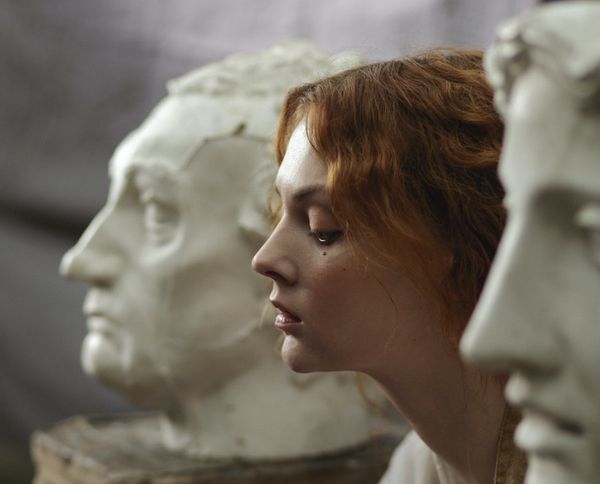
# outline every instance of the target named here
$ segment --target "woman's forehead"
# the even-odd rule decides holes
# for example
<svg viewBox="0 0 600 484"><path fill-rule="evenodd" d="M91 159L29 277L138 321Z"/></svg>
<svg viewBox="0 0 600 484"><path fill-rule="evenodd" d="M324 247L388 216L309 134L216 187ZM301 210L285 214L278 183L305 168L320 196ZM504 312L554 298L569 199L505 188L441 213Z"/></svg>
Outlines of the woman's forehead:
<svg viewBox="0 0 600 484"><path fill-rule="evenodd" d="M312 193L324 190L327 178L327 168L324 162L321 160L309 141L306 132L306 124L303 122L296 127L289 141L287 150L278 171L275 183L277 191L283 196L290 195L296 198L303 198Z"/></svg>

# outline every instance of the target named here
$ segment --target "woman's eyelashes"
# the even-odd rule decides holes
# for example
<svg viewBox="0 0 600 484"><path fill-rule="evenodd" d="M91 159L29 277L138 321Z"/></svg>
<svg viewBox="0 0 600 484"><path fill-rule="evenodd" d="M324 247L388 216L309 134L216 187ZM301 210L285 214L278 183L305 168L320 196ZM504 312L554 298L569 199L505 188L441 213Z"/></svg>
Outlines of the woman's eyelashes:
<svg viewBox="0 0 600 484"><path fill-rule="evenodd" d="M336 230L327 231L319 230L310 230L309 235L320 245L326 246L331 245L340 239L343 235L343 231L338 229Z"/></svg>
<svg viewBox="0 0 600 484"><path fill-rule="evenodd" d="M343 230L340 229L337 221L329 209L318 205L312 205L305 214L305 223L307 224L309 231L308 233L319 246L326 246L331 245L341 239L344 234Z"/></svg>

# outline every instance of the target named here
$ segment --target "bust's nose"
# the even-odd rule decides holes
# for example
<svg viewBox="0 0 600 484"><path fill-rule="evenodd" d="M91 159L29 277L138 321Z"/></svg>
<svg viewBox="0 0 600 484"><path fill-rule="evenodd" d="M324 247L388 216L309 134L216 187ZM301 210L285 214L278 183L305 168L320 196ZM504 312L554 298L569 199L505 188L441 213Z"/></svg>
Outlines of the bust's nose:
<svg viewBox="0 0 600 484"><path fill-rule="evenodd" d="M91 285L110 285L120 273L123 267L123 260L118 250L118 246L114 242L116 237L123 237L127 235L123 231L115 233L115 228L111 221L111 215L101 211L84 232L77 244L65 253L62 258L59 269L60 274L67 278L80 280Z"/></svg>

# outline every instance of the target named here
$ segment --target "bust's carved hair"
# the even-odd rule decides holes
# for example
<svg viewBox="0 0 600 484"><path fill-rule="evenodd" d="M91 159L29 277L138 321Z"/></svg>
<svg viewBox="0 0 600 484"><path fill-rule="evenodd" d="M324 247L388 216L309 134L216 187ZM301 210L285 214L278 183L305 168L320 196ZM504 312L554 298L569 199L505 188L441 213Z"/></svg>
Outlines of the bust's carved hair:
<svg viewBox="0 0 600 484"><path fill-rule="evenodd" d="M238 136L265 143L265 159L258 164L249 183L249 188L240 208L238 223L243 232L252 239L264 241L270 232L265 200L274 178L272 144L284 97L292 86L338 72L344 69L364 64L361 55L347 51L330 57L310 42L297 39L279 43L259 53L240 53L229 56L222 60L203 66L166 83L170 98L182 98L188 109L197 109L199 117L207 118L204 129L198 131L196 150L209 140ZM192 99L207 103L193 108ZM196 152L192 152L188 162L194 158Z"/></svg>
<svg viewBox="0 0 600 484"><path fill-rule="evenodd" d="M362 66L292 90L286 100L277 138L277 158L281 163L292 132L302 118L306 117L309 140L328 167L328 188L334 214L343 228L358 261L373 259L407 274L420 289L439 299L450 340L456 344L477 301L504 227L505 211L502 205L503 191L496 173L502 139L503 125L493 106L493 93L484 76L481 51L433 50L414 57Z"/></svg>
<svg viewBox="0 0 600 484"><path fill-rule="evenodd" d="M495 100L497 108L504 114L509 101L513 84L530 66L534 65L541 69L563 87L566 92L578 103L583 111L600 111L600 51L597 47L600 27L600 6L588 2L583 13L581 3L564 2L535 9L528 14L508 21L498 29L494 43L487 52L485 58L485 67L488 78L495 89Z"/></svg>
<svg viewBox="0 0 600 484"><path fill-rule="evenodd" d="M349 52L345 52L336 56L329 57L312 44L301 40L283 42L261 52L253 54L243 53L231 55L221 61L209 64L168 83L169 93L173 95L199 94L217 97L223 96L274 97L282 99L291 86L337 72L344 68L357 66L364 63L359 55Z"/></svg>

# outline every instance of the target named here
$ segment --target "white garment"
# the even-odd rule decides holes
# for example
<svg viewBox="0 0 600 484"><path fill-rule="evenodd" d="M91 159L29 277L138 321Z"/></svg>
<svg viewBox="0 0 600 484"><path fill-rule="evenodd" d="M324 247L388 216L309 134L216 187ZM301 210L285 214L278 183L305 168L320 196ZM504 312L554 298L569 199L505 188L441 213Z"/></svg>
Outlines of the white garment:
<svg viewBox="0 0 600 484"><path fill-rule="evenodd" d="M378 484L464 484L465 482L452 467L435 454L421 439L415 432L410 431L393 453L387 471Z"/></svg>

